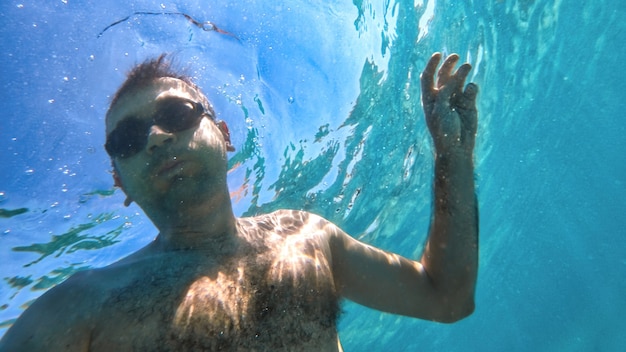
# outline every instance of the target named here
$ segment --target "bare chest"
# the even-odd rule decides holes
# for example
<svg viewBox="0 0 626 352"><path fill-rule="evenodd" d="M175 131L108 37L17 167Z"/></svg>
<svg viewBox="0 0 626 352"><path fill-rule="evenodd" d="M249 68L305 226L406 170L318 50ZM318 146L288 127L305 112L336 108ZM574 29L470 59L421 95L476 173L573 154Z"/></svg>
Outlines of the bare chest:
<svg viewBox="0 0 626 352"><path fill-rule="evenodd" d="M101 317L92 340L94 349L151 350L287 350L302 346L318 346L336 341L336 320L338 313L338 304L328 262L322 257L316 257L314 248L284 248L288 253L274 250L253 258L242 258L224 266L197 272L192 267L185 270L167 270L137 276L128 284L113 290L102 309Z"/></svg>

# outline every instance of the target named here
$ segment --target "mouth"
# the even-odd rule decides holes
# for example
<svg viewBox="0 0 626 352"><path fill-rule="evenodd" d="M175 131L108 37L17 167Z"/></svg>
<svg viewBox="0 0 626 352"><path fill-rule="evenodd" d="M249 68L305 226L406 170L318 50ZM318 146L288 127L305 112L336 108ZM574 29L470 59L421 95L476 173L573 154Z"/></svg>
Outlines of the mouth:
<svg viewBox="0 0 626 352"><path fill-rule="evenodd" d="M181 170L181 166L185 163L181 160L169 160L159 165L161 166L157 168L156 177L168 176L173 173Z"/></svg>

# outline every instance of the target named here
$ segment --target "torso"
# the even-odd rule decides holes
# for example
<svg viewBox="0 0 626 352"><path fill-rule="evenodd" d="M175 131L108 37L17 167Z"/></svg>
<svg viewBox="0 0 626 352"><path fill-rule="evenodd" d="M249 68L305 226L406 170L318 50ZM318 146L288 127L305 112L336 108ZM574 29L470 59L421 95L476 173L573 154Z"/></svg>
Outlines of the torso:
<svg viewBox="0 0 626 352"><path fill-rule="evenodd" d="M239 219L239 229L248 245L234 255L221 259L195 252L181 252L162 254L127 264L115 265L95 272L89 275L103 291L91 331L90 350L184 351L207 350L299 350L337 350L336 319L339 311L338 301L333 282L328 244L319 225L309 223L306 213L283 211L253 219Z"/></svg>

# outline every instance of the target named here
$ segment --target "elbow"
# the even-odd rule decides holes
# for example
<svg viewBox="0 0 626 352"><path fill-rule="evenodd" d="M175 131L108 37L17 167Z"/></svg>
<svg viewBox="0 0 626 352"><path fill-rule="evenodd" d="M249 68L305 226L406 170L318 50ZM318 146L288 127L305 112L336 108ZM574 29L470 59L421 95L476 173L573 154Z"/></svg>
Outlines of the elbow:
<svg viewBox="0 0 626 352"><path fill-rule="evenodd" d="M445 308L440 311L437 317L433 320L441 323L450 324L455 323L468 317L474 312L475 308L475 303L473 297L461 303L455 304L448 304L444 306Z"/></svg>

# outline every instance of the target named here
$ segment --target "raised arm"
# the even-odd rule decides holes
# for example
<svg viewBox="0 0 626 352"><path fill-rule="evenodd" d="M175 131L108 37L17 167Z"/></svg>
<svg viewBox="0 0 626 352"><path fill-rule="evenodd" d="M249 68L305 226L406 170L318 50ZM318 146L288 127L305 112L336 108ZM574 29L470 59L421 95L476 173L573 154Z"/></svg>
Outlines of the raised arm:
<svg viewBox="0 0 626 352"><path fill-rule="evenodd" d="M421 77L422 85L422 102L428 127L432 136L435 147L434 208L428 241L421 262L437 290L443 292L453 305L465 312L473 311L473 301L478 265L478 208L475 194L473 156L477 126L477 111L475 101L479 88L471 82L464 88L464 83L471 68L466 62L454 73L454 68L459 58L455 53L447 57L439 70L436 85L434 76L442 54L436 53L430 59Z"/></svg>
<svg viewBox="0 0 626 352"><path fill-rule="evenodd" d="M436 84L434 76L442 56L437 52L431 58L422 74L422 100L427 124L434 141L435 149L434 206L428 241L421 260L417 262L378 249L359 242L337 229L331 231L330 247L333 261L333 272L338 290L344 297L373 308L388 312L444 322L454 322L472 313L474 309L474 297L478 260L478 209L474 191L473 158L477 120L477 113L475 103L478 87L470 83L463 89L465 80L471 68L470 64L463 64L455 73L454 69L459 57L451 54L439 69Z"/></svg>

